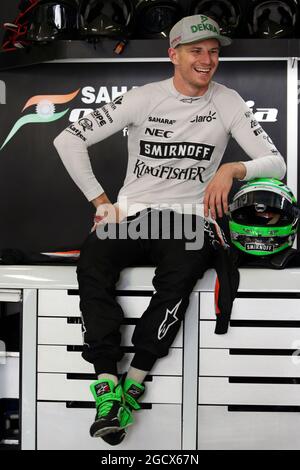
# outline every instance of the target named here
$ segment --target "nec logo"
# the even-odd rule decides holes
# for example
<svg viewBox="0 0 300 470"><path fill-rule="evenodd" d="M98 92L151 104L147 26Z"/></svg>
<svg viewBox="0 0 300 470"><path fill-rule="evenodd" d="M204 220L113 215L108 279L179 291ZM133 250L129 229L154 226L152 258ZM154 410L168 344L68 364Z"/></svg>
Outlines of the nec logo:
<svg viewBox="0 0 300 470"><path fill-rule="evenodd" d="M158 129L154 128L153 129L149 128L146 128L145 133L146 134L158 137L166 138L170 138L172 136L169 134L173 134L175 132L171 131L166 131L162 129Z"/></svg>

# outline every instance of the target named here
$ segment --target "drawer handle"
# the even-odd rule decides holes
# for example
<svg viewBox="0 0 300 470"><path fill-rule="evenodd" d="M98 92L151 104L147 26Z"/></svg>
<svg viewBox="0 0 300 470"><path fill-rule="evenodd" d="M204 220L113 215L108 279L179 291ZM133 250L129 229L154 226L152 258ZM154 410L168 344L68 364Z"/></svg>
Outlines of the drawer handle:
<svg viewBox="0 0 300 470"><path fill-rule="evenodd" d="M67 373L66 377L68 381L69 380L95 380L95 374L74 373L73 373ZM145 379L145 382L152 382L153 380L153 376L151 375L147 375Z"/></svg>
<svg viewBox="0 0 300 470"><path fill-rule="evenodd" d="M87 402L73 401L69 401L65 403L66 407L66 408L75 409L94 409L95 407L95 403L93 402ZM141 407L141 409L152 409L152 403L140 403Z"/></svg>
<svg viewBox="0 0 300 470"><path fill-rule="evenodd" d="M152 296L155 291L142 291L144 290L139 291L121 290L116 290L115 293L116 296L129 297L152 297Z"/></svg>
<svg viewBox="0 0 300 470"><path fill-rule="evenodd" d="M78 290L72 289L68 289L67 292L68 295L73 296L79 296L79 290L77 289Z"/></svg>
<svg viewBox="0 0 300 470"><path fill-rule="evenodd" d="M75 373L68 373L66 376L67 380L88 380L95 381L95 374L91 374Z"/></svg>
<svg viewBox="0 0 300 470"><path fill-rule="evenodd" d="M133 325L135 326L138 322L138 318L124 318L123 322L122 320L122 325ZM81 317L67 317L66 319L68 324L82 324L82 320Z"/></svg>
<svg viewBox="0 0 300 470"><path fill-rule="evenodd" d="M67 324L80 324L81 326L82 322L82 319L79 317L67 317Z"/></svg>
<svg viewBox="0 0 300 470"><path fill-rule="evenodd" d="M253 327L257 327L261 328L265 327L274 328L300 328L300 321L296 320L230 320L230 326L233 327L249 327L249 328Z"/></svg>
<svg viewBox="0 0 300 470"><path fill-rule="evenodd" d="M231 383L242 383L246 384L250 383L255 384L291 384L295 385L296 384L300 384L300 378L282 377L228 377L228 382Z"/></svg>
<svg viewBox="0 0 300 470"><path fill-rule="evenodd" d="M249 355L270 356L293 356L294 351L296 350L286 349L263 349L255 348L257 349L252 348L246 349L239 348L235 348L233 349L229 349L229 354L232 355Z"/></svg>
<svg viewBox="0 0 300 470"><path fill-rule="evenodd" d="M290 406L268 405L229 405L227 408L228 412L296 412L300 413L300 406Z"/></svg>
<svg viewBox="0 0 300 470"><path fill-rule="evenodd" d="M265 299L290 299L288 298L295 299L299 299L300 294L299 293L275 292L271 293L257 292L250 292L252 293L246 292L238 292L236 296L236 298L242 298L249 299L253 298L256 299L260 298Z"/></svg>

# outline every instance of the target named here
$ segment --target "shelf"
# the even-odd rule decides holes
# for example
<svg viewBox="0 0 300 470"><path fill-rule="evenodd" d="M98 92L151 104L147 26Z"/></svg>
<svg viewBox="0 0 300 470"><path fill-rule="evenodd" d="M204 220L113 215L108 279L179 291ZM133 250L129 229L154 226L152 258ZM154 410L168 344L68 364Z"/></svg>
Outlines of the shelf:
<svg viewBox="0 0 300 470"><path fill-rule="evenodd" d="M279 58L300 57L300 39L277 39L273 40L269 39L235 39L230 47L222 48L222 53L220 54L224 57L255 58Z"/></svg>
<svg viewBox="0 0 300 470"><path fill-rule="evenodd" d="M49 44L33 46L15 51L9 52L0 52L0 70L4 70L29 66L45 62L58 61L83 61L91 62L122 61L167 61L168 41L163 39L141 40L130 40L125 49L122 55L115 54L114 51L117 41L109 39L104 39L95 45L84 41L59 41ZM236 39L230 47L222 48L221 56L225 58L277 58L300 57L300 39L279 39L275 40L261 39Z"/></svg>
<svg viewBox="0 0 300 470"><path fill-rule="evenodd" d="M116 60L149 59L154 57L167 59L167 54L168 44L166 40L133 40L128 43L124 51L121 55L114 53L114 49L118 41L105 39L96 44L92 44L85 41L57 41L53 44L49 44L34 46L28 48L10 52L0 52L0 70L28 66L44 62L54 61L79 60L95 61Z"/></svg>

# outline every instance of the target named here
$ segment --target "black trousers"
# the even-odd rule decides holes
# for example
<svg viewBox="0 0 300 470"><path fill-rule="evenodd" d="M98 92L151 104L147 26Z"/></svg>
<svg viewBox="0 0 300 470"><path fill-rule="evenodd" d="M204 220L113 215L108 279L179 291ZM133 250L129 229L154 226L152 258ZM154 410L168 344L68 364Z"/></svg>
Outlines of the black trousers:
<svg viewBox="0 0 300 470"><path fill-rule="evenodd" d="M187 237L177 239L174 235L174 227L182 216L172 212L170 238L165 240L161 232L147 239L113 238L99 239L95 232L89 235L82 248L77 270L79 286L80 304L83 320L84 345L82 355L85 360L94 364L96 374L105 373L117 374L117 362L121 360L123 353L120 347L120 326L124 317L123 311L115 299L115 286L122 269L132 266L156 265L153 283L155 291L148 307L139 320L135 328L132 340L135 350L132 366L144 370L149 371L157 359L167 355L169 349L175 338L189 303L189 297L197 280L202 277L205 271L212 266L212 248L209 242L207 233L204 234L204 244L201 249L191 250L186 248ZM198 216L189 216L196 222ZM131 218L126 220L129 227ZM150 218L150 211L145 216Z"/></svg>

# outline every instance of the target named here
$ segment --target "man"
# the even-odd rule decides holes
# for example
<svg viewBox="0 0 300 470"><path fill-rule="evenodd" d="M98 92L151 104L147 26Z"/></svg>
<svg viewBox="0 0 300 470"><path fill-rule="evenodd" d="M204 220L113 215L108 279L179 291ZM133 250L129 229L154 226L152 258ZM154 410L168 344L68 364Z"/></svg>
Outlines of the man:
<svg viewBox="0 0 300 470"><path fill-rule="evenodd" d="M95 227L82 248L77 271L84 327L84 346L83 357L94 365L98 380L90 386L96 401L97 415L90 431L92 436L99 436L111 444L119 443L124 436L124 428L132 422L131 411L140 408L138 401L145 389L143 381L157 359L166 355L175 337L188 305L189 297L195 283L212 264L213 252L212 242L215 219L228 211L227 198L234 178L246 180L263 176L281 178L286 174L284 160L258 124L243 100L236 92L211 80L218 66L220 45L229 45L231 40L221 35L217 23L202 14L183 18L171 29L169 55L174 67L174 77L131 90L113 102L92 113L68 128L56 138L55 145L68 172L87 198L96 208ZM132 340L136 351L127 376L118 384L117 363L122 358L119 329L124 315L114 297L114 288L121 270L127 266L150 263L156 266L153 282L155 293L135 330ZM112 205L92 172L87 148L125 127L129 127L127 174L116 204ZM126 228L129 234L131 222L150 220L153 214L171 215L171 234L166 238L161 230L145 239L140 238L102 237L101 227ZM205 218L203 248L187 249L185 235L180 240L175 233L177 220L186 217L194 223ZM231 134L253 161L223 164L218 168Z"/></svg>

